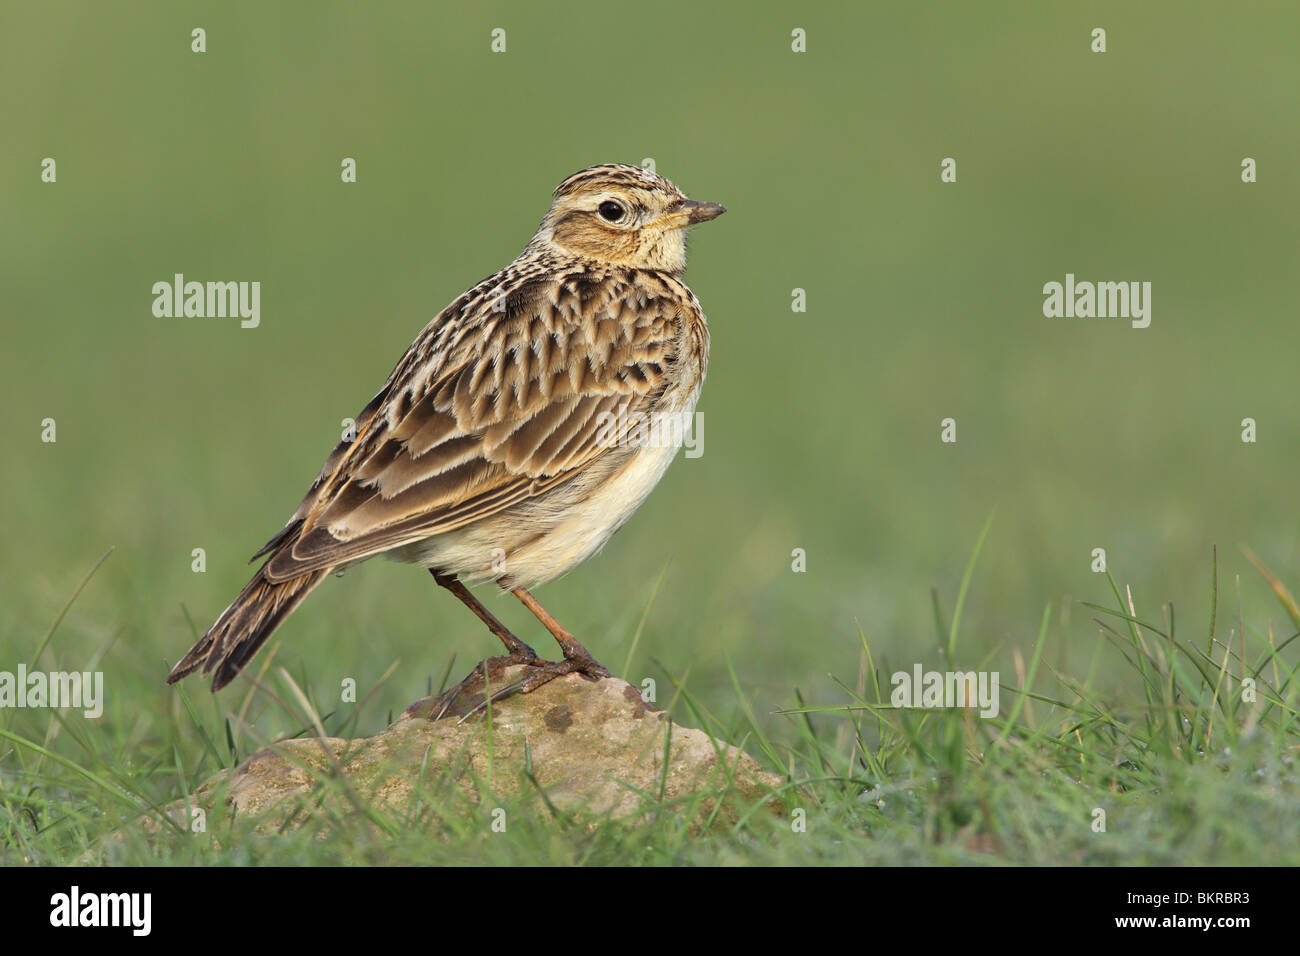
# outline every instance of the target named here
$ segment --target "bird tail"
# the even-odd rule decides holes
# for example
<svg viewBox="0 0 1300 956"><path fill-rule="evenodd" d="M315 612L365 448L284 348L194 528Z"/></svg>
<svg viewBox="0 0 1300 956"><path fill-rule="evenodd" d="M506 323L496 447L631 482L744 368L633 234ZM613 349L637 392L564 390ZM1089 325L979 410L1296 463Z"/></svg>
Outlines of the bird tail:
<svg viewBox="0 0 1300 956"><path fill-rule="evenodd" d="M165 681L171 685L201 667L204 674L215 672L211 688L214 693L229 684L284 620L320 582L329 571L321 570L277 582L269 581L263 568L253 578L205 634L175 666Z"/></svg>

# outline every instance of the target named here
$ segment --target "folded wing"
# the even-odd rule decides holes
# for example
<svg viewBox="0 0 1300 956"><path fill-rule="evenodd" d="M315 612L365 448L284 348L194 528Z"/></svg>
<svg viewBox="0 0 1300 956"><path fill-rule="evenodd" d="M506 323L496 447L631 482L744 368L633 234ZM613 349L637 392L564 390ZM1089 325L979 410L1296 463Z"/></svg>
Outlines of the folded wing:
<svg viewBox="0 0 1300 956"><path fill-rule="evenodd" d="M358 417L356 440L337 447L292 520L259 554L275 552L263 572L270 581L285 580L360 559L483 519L578 475L654 408L676 354L683 303L665 288L657 294L628 281L578 275L529 287L525 295L499 293L453 304L429 326L381 392Z"/></svg>

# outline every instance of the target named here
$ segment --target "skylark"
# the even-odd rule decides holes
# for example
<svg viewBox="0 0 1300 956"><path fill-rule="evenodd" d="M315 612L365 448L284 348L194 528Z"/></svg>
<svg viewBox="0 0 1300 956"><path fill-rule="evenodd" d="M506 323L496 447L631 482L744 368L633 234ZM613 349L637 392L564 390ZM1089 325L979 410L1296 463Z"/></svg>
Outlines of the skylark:
<svg viewBox="0 0 1300 956"><path fill-rule="evenodd" d="M606 677L608 672L527 590L560 577L594 554L629 519L661 478L681 443L681 430L660 429L677 440L651 443L630 440L630 432L659 416L691 416L705 375L710 338L701 305L682 279L686 263L686 228L722 215L723 205L690 201L673 183L640 167L609 163L584 169L562 181L535 235L514 263L460 295L422 330L373 400L356 416L355 438L337 445L291 519L252 559L270 556L249 583L169 674L169 684L202 667L215 692L229 683L278 627L329 573L378 555L424 566L482 620L508 651L495 665L524 664L528 675L512 687L527 692L564 673ZM492 582L513 592L551 632L564 652L562 662L544 662L472 596L463 581Z"/></svg>

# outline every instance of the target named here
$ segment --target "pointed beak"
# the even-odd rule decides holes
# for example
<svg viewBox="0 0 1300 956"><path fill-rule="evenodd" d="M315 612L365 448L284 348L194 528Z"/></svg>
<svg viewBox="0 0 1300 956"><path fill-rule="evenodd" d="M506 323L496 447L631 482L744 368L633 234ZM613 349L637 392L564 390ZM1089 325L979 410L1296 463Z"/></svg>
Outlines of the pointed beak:
<svg viewBox="0 0 1300 956"><path fill-rule="evenodd" d="M686 214L688 224L693 224L708 221L716 218L726 212L725 206L715 202L699 202L691 200L684 200L679 205L679 211Z"/></svg>

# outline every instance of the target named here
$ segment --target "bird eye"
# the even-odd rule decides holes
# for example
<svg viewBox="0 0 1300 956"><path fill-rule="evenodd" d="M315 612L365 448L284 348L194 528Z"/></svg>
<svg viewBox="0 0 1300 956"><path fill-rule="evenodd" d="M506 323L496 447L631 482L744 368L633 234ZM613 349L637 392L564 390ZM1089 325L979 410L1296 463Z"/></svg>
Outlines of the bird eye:
<svg viewBox="0 0 1300 956"><path fill-rule="evenodd" d="M609 222L615 222L622 218L624 214L624 209L619 203L607 200L601 203L598 208L598 212L602 218Z"/></svg>

